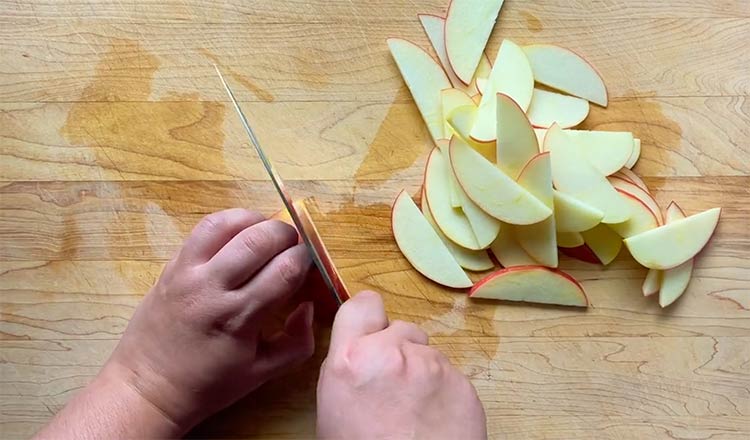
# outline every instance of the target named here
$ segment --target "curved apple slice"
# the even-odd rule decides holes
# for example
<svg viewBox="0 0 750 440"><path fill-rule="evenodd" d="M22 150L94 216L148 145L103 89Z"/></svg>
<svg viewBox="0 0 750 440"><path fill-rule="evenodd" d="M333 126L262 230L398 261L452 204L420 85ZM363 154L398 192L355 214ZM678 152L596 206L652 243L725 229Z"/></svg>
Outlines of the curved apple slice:
<svg viewBox="0 0 750 440"><path fill-rule="evenodd" d="M451 87L450 81L441 66L425 51L410 41L396 38L389 38L387 42L392 55L432 137L435 141L444 138L442 108L440 96L440 91Z"/></svg>
<svg viewBox="0 0 750 440"><path fill-rule="evenodd" d="M451 66L456 75L463 83L467 84L471 82L481 58L488 40L496 21L504 0L452 0L449 6L445 23L445 44L447 56Z"/></svg>
<svg viewBox="0 0 750 440"><path fill-rule="evenodd" d="M610 228L623 238L627 238L655 228L659 226L659 222L655 214L638 198L621 189L615 189L631 208L631 217L626 221L622 223L608 225Z"/></svg>
<svg viewBox="0 0 750 440"><path fill-rule="evenodd" d="M449 174L449 183L448 181L449 188L450 202L452 207L457 208L461 208L461 203L458 192L459 192L459 185L455 178L455 176L452 171ZM436 146L441 152L444 158L448 157L449 151L449 139L441 139L436 142Z"/></svg>
<svg viewBox="0 0 750 440"><path fill-rule="evenodd" d="M512 225L502 224L500 232L496 240L491 244L490 248L493 254L501 265L506 268L518 266L538 265L537 261L527 254L517 241L514 235L514 229Z"/></svg>
<svg viewBox="0 0 750 440"><path fill-rule="evenodd" d="M480 248L484 249L490 246L493 241L497 238L501 226L501 222L480 209L465 193L459 185L457 188L462 210L468 220L478 244Z"/></svg>
<svg viewBox="0 0 750 440"><path fill-rule="evenodd" d="M517 179L521 171L532 158L539 153L539 146L532 127L525 113L513 99L507 95L500 93L497 96L497 155L496 162L498 167L509 176Z"/></svg>
<svg viewBox="0 0 750 440"><path fill-rule="evenodd" d="M585 243L594 253L603 265L607 265L613 261L619 253L622 247L622 238L613 231L605 224L600 224L595 227L587 231L582 231L581 234L584 239Z"/></svg>
<svg viewBox="0 0 750 440"><path fill-rule="evenodd" d="M571 276L561 271L552 269L542 266L520 266L496 271L477 283L470 291L469 296L475 298L528 302L569 306L587 307L589 302L584 290L580 284Z"/></svg>
<svg viewBox="0 0 750 440"><path fill-rule="evenodd" d="M559 247L564 248L575 248L585 244L584 240L582 236L579 232L557 232L557 243Z"/></svg>
<svg viewBox="0 0 750 440"><path fill-rule="evenodd" d="M445 236L435 222L431 214L426 196L423 188L421 200L421 210L426 220L433 228L437 234L461 267L467 270L476 271L483 271L492 269L494 265L486 251L479 251L466 249L452 242L449 238Z"/></svg>
<svg viewBox="0 0 750 440"><path fill-rule="evenodd" d="M637 185L630 182L622 178L614 175L607 178L610 183L615 189L619 189L635 197L646 205L656 217L659 224L660 225L664 224L664 220L661 214L661 210L658 205L654 197L649 193Z"/></svg>
<svg viewBox="0 0 750 440"><path fill-rule="evenodd" d="M579 148L581 152L592 165L604 175L611 175L624 167L633 153L634 139L632 133L626 132L577 130L568 129L563 130ZM538 128L534 131L538 138L545 139L547 130ZM547 146L542 142L542 151L547 151Z"/></svg>
<svg viewBox="0 0 750 440"><path fill-rule="evenodd" d="M705 246L712 235L718 223L722 208L715 208L670 223L626 239L625 243L633 257L643 266L652 269L670 269L679 265L694 257Z"/></svg>
<svg viewBox="0 0 750 440"><path fill-rule="evenodd" d="M634 144L632 153L625 165L625 167L629 169L633 167L639 159L641 151L641 140L636 138L634 140Z"/></svg>
<svg viewBox="0 0 750 440"><path fill-rule="evenodd" d="M691 278L694 266L694 257L676 267L663 271L659 293L659 303L662 308L667 307L680 297L686 290ZM669 224L675 221L685 218L685 214L673 200L668 207L666 213L666 223Z"/></svg>
<svg viewBox="0 0 750 440"><path fill-rule="evenodd" d="M467 93L455 88L449 88L441 91L442 110L445 121L444 133L449 139L453 131L453 130L448 122L448 117L458 108L467 106L472 107L476 106L471 97Z"/></svg>
<svg viewBox="0 0 750 440"><path fill-rule="evenodd" d="M475 122L477 113L477 106L473 104L455 109L447 118L447 123L456 134L465 142L489 161L494 162L496 158L496 142L481 143L475 141L468 135Z"/></svg>
<svg viewBox="0 0 750 440"><path fill-rule="evenodd" d="M589 113L589 102L583 99L535 88L532 97L528 110L528 118L533 126L547 128L556 123L563 128L567 128L575 126L583 122Z"/></svg>
<svg viewBox="0 0 750 440"><path fill-rule="evenodd" d="M483 210L492 216L507 223L522 225L537 223L552 215L552 210L523 188L481 155L470 147L458 137L454 136L449 147L450 153L450 162L459 183L469 198Z"/></svg>
<svg viewBox="0 0 750 440"><path fill-rule="evenodd" d="M661 284L662 275L663 271L658 270L654 269L649 269L643 283L642 287L642 291L645 296L649 296L659 292Z"/></svg>
<svg viewBox="0 0 750 440"><path fill-rule="evenodd" d="M612 177L618 177L631 183L637 186L650 195L648 188L644 181L636 174L628 168L623 167L617 172L612 175Z"/></svg>
<svg viewBox="0 0 750 440"><path fill-rule="evenodd" d="M545 144L551 155L553 181L558 191L566 193L600 210L604 213L603 223L620 223L627 220L630 216L630 210L628 206L621 198L603 174L587 161L574 141L556 124L548 130L545 139Z"/></svg>
<svg viewBox="0 0 750 440"><path fill-rule="evenodd" d="M557 240L556 235L555 218L553 214L541 222L530 225L515 227L517 241L526 252L542 265L553 268L558 266ZM549 153L540 153L531 159L521 172L518 181L519 185L526 189L535 197L551 209L553 208L553 194L550 159Z"/></svg>
<svg viewBox="0 0 750 440"><path fill-rule="evenodd" d="M451 205L450 198L449 175L451 171L448 163L439 149L434 148L428 158L425 173L424 184L427 201L433 218L444 234L455 243L467 249L478 250L482 248L478 243L468 219L460 209L454 209ZM456 188L459 192L461 188Z"/></svg>
<svg viewBox="0 0 750 440"><path fill-rule="evenodd" d="M391 219L393 233L397 244L402 253L412 266L426 277L442 285L455 288L466 288L472 286L472 282L456 261L409 195L403 189L397 197L393 205Z"/></svg>
<svg viewBox="0 0 750 440"><path fill-rule="evenodd" d="M480 142L490 142L496 139L497 107L496 93L503 93L515 100L524 112L528 109L533 92L534 78L528 61L522 49L511 41L506 39L502 42L487 83L485 92L480 103L476 121L470 134L473 139Z"/></svg>
<svg viewBox="0 0 750 440"><path fill-rule="evenodd" d="M601 222L604 216L603 212L567 194L558 191L554 191L554 214L556 221L556 228L558 232L581 232L592 228Z"/></svg>
<svg viewBox="0 0 750 440"><path fill-rule="evenodd" d="M601 77L591 64L575 53L559 46L548 44L534 44L523 47L523 49L532 67L534 78L537 82L577 97L582 98L599 105L606 107L608 103L606 87Z"/></svg>

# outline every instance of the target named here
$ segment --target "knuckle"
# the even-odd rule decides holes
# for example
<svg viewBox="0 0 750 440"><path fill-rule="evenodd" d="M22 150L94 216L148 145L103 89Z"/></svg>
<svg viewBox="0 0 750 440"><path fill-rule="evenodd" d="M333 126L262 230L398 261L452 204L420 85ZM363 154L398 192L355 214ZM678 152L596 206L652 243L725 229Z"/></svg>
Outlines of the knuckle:
<svg viewBox="0 0 750 440"><path fill-rule="evenodd" d="M289 255L283 255L277 259L275 266L276 274L281 281L283 283L290 286L295 286L300 281L304 274L302 268L302 266Z"/></svg>
<svg viewBox="0 0 750 440"><path fill-rule="evenodd" d="M225 222L225 217L222 211L221 212L213 213L206 216L200 221L199 226L200 229L209 233L214 232L221 229Z"/></svg>

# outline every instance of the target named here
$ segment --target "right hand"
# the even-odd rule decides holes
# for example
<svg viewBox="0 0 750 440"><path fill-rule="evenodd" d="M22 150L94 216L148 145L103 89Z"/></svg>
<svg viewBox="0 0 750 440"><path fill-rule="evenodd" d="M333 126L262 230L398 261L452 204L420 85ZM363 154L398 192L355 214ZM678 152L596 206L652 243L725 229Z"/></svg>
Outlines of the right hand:
<svg viewBox="0 0 750 440"><path fill-rule="evenodd" d="M356 295L342 306L335 319L328 356L321 370L317 396L317 431L321 438L367 439L372 438L475 439L486 438L486 421L483 407L472 384L441 352L428 346L428 336L415 325L401 321L388 322L382 300L377 293L365 291Z"/></svg>

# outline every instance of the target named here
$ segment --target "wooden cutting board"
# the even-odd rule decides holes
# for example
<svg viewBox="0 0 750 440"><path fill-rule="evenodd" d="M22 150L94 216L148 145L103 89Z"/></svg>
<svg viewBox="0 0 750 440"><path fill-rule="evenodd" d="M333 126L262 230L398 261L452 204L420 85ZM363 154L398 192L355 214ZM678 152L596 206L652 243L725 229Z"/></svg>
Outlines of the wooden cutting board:
<svg viewBox="0 0 750 440"><path fill-rule="evenodd" d="M100 0L0 2L0 313L0 438L27 438L95 374L115 345L135 307L193 225L208 212L241 205L270 213L280 206L211 69L214 62L227 72L264 144L298 196L315 196L318 204L314 214L349 288L382 291L391 317L417 322L431 334L431 341L473 380L485 405L491 437L564 439L641 438L748 438L750 434L750 188L750 5L747 0L673 0L661 2L635 0L507 2L487 50L493 57L503 37L520 43L555 42L583 53L600 71L609 87L610 108L594 107L585 128L632 131L643 140L643 154L635 170L643 176L662 206L676 199L689 214L717 206L725 208L715 237L699 258L689 291L666 311L639 292L645 272L624 253L607 269L563 259L562 267L583 282L593 305L588 311L526 305L474 303L461 294L434 286L412 270L396 249L389 228L389 206L400 188L417 195L430 140L385 45L385 37L400 36L429 47L415 14L446 12L447 0L211 1L186 0L107 2ZM196 429L195 437L305 438L314 434L314 385L326 343L325 329L321 329L317 357L282 383L273 383Z"/></svg>

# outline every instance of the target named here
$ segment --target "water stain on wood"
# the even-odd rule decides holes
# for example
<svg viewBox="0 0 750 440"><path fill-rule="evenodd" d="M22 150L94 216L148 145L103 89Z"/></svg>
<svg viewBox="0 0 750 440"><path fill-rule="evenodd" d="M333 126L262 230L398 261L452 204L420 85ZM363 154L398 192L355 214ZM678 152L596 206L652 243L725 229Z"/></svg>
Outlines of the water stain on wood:
<svg viewBox="0 0 750 440"><path fill-rule="evenodd" d="M200 48L199 52L204 56L210 60L221 69L223 73L225 72L229 74L232 78L254 94L259 99L264 102L272 102L276 99L272 94L258 85L247 77L239 73L238 72L222 63L216 55L204 48Z"/></svg>

